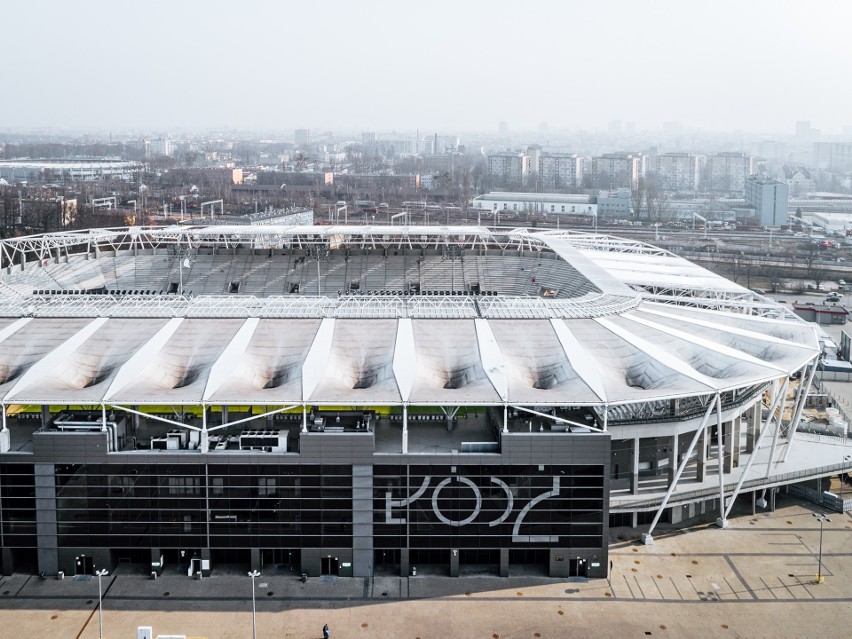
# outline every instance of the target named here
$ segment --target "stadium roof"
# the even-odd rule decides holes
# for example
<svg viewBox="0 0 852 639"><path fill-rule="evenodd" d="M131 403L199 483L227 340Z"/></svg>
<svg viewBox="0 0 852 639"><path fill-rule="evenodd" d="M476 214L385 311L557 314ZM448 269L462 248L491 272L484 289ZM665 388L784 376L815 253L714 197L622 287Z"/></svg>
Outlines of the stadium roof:
<svg viewBox="0 0 852 639"><path fill-rule="evenodd" d="M0 284L0 398L2 404L181 405L213 404L374 406L379 405L615 405L671 399L753 387L796 371L819 355L815 327L737 285L658 248L602 235L457 227L215 227L122 229L4 241L3 256L35 255L26 268L4 264ZM594 286L572 299L544 299L539 296L377 296L206 296L36 295L25 289L26 275L47 268L41 260L56 261L58 247L86 246L85 254L61 253L68 258L57 265L66 269L114 257L87 258L110 246L133 257L133 245L216 242L223 245L249 241L256 246L307 246L320 241L337 246L393 246L462 244L467 247L499 247L502 252L552 251Z"/></svg>

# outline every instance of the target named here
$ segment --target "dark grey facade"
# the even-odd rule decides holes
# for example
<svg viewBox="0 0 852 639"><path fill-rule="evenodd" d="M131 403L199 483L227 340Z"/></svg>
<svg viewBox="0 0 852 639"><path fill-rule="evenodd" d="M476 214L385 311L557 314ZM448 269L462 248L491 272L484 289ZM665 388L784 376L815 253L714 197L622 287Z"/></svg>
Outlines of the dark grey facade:
<svg viewBox="0 0 852 639"><path fill-rule="evenodd" d="M467 570L508 576L514 574L606 576L610 439L605 433L503 433L500 452L483 454L461 453L404 455L376 453L374 432L301 432L297 453L168 451L108 452L107 432L61 432L44 428L32 434L32 452L0 454L0 516L2 520L2 572L29 570L52 574L88 573L123 562L209 574L219 564L239 564L267 570L274 566L311 575L369 576L377 574L462 574Z"/></svg>

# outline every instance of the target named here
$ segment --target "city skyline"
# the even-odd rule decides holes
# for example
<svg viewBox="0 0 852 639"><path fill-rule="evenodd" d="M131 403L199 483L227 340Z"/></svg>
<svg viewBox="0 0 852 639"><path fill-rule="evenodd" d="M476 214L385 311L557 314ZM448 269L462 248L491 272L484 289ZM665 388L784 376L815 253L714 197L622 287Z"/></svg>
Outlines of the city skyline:
<svg viewBox="0 0 852 639"><path fill-rule="evenodd" d="M6 10L7 23L25 26L8 30L0 47L5 64L6 100L0 103L0 122L5 129L150 130L219 129L288 131L293 129L497 131L499 122L509 122L510 131L536 131L544 121L553 130L606 130L611 122L635 123L636 130L652 130L674 121L685 129L790 133L796 121L807 120L825 135L839 134L849 125L849 91L842 79L852 73L852 63L844 49L843 27L852 11L844 2L821 2L819 15L807 14L790 2L714 3L710 12L697 5L661 1L649 6L613 1L590 6L577 3L538 2L522 7L507 2L433 3L421 10L380 0L355 4L332 2L317 8L241 3L147 3L142 11L117 11L114 4L91 0L72 6L46 0L25 5L19 3Z"/></svg>

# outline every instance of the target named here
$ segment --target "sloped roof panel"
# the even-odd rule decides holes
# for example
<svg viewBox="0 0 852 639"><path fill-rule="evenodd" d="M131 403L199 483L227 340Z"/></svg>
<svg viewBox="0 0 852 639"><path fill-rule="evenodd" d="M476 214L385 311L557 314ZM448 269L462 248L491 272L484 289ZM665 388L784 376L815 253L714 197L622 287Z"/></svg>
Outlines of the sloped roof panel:
<svg viewBox="0 0 852 639"><path fill-rule="evenodd" d="M335 322L328 364L325 373L308 399L315 403L344 403L354 405L366 405L386 403L399 403L401 399L393 373L393 361L395 340L397 332L397 320L355 320L339 319Z"/></svg>
<svg viewBox="0 0 852 639"><path fill-rule="evenodd" d="M292 403L302 401L302 365L319 327L321 319L262 319L258 323L249 343L229 377L209 398L211 402L234 403Z"/></svg>
<svg viewBox="0 0 852 639"><path fill-rule="evenodd" d="M482 366L475 326L473 320L429 320L412 320L415 344L417 351L417 366L416 379L410 397L410 403L451 405L469 403L500 403L500 397L489 380Z"/></svg>
<svg viewBox="0 0 852 639"><path fill-rule="evenodd" d="M813 328L803 323L772 320L754 322L752 317L742 316L742 324L735 321L737 315L719 314L723 322L717 323L716 313L697 314L688 308L663 305L646 305L634 312L639 317L647 318L657 324L679 330L685 334L712 341L746 354L786 371L794 371L813 359L819 347ZM772 332L791 338L775 337Z"/></svg>
<svg viewBox="0 0 852 639"><path fill-rule="evenodd" d="M92 319L46 318L37 318L24 324L17 330L7 336L0 344L0 397L5 397L21 377L29 368L90 323Z"/></svg>
<svg viewBox="0 0 852 639"><path fill-rule="evenodd" d="M538 404L549 405L570 403L575 404L596 403L599 399L571 365L549 320L510 320L489 320L489 324L506 363L509 391L509 402L516 404Z"/></svg>
<svg viewBox="0 0 852 639"><path fill-rule="evenodd" d="M597 321L585 319L566 321L566 325L577 340L596 360L599 375L610 403L622 401L649 401L663 397L706 393L710 391L707 385L668 366L660 360L644 351L624 337L615 333Z"/></svg>
<svg viewBox="0 0 852 639"><path fill-rule="evenodd" d="M114 403L148 404L200 404L210 368L244 322L238 319L186 319L147 366L122 388L116 390L110 398Z"/></svg>
<svg viewBox="0 0 852 639"><path fill-rule="evenodd" d="M22 389L16 390L10 399L24 403L98 403L102 400L106 390L122 365L165 324L167 320L127 319L109 319L78 347L67 354L48 372Z"/></svg>

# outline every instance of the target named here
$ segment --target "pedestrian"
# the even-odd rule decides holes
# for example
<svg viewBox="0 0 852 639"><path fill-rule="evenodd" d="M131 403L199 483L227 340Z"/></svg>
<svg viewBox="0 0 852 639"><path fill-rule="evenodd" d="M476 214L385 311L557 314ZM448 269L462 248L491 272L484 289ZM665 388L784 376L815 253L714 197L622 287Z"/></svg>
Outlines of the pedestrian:
<svg viewBox="0 0 852 639"><path fill-rule="evenodd" d="M325 624L322 631L323 633L323 639L329 639L330 635L329 628L328 624Z"/></svg>

